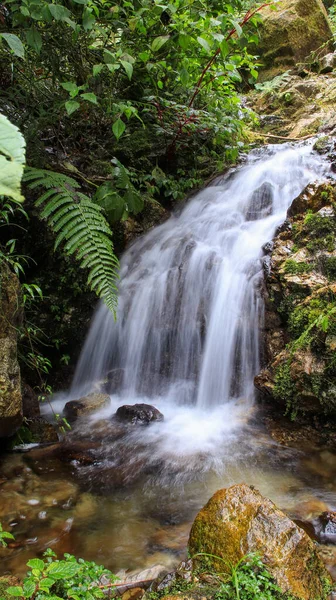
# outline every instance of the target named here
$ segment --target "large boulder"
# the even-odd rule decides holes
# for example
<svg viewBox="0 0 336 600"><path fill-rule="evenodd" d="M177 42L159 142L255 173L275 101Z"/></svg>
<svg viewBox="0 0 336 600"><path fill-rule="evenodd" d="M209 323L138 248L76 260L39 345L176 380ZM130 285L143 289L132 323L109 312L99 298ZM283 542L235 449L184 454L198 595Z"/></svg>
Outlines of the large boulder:
<svg viewBox="0 0 336 600"><path fill-rule="evenodd" d="M315 545L305 532L283 513L268 499L263 497L257 490L245 484L241 484L217 491L196 517L190 533L189 544L189 554L193 556L198 553L207 553L214 557L197 557L200 564L219 572L225 570L225 565L235 565L245 554L258 552L269 570L284 593L289 593L302 600L314 600L324 598L324 585L330 578L316 551Z"/></svg>
<svg viewBox="0 0 336 600"><path fill-rule="evenodd" d="M264 65L263 80L270 79L303 61L314 51L323 46L322 52L326 54L332 49L332 33L326 10L321 0L281 0L276 11L269 8L262 10L263 20L260 31L260 40L257 51Z"/></svg>
<svg viewBox="0 0 336 600"><path fill-rule="evenodd" d="M21 385L20 371L17 356L17 331L22 322L22 311L20 297L20 286L18 278L9 269L5 264L2 264L0 274L0 438L12 436L22 423L22 408Z"/></svg>

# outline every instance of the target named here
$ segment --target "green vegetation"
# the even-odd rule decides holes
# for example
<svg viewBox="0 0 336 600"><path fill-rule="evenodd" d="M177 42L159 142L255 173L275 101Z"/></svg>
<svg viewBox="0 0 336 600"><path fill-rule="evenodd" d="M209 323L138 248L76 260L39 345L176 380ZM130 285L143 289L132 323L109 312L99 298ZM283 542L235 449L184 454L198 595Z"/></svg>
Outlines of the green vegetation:
<svg viewBox="0 0 336 600"><path fill-rule="evenodd" d="M2 230L1 258L8 261L26 287L26 327L20 338L20 360L26 377L41 394L50 390L51 365L60 367L72 359L74 336L79 335L80 326L70 325L78 303L86 326L85 306L92 308L89 287L101 296L112 311L116 308L117 255L124 249L125 222L164 206L169 207L227 164L234 162L244 145L245 127L254 117L242 103L239 93L256 82L257 61L248 49L258 42L256 27L260 18L258 4L245 0L222 3L203 0L173 0L168 4L150 0L112 2L108 0L24 0L21 4L11 0L0 15L0 97L1 125L13 132L21 131L26 141L25 205L19 184L24 164L24 139L20 137L21 151L17 164L2 157L1 166L16 177L10 197L6 188L0 188ZM78 269L76 258L88 272L88 283Z"/></svg>
<svg viewBox="0 0 336 600"><path fill-rule="evenodd" d="M7 589L7 595L17 598L23 599L44 600L48 599L53 600L61 600L70 598L74 600L93 600L99 598L104 598L104 588L109 588L109 584L104 586L100 583L103 576L108 577L109 582L113 583L116 578L112 573L103 567L82 559L77 559L73 556L69 554L64 554L64 559L60 560L52 550L48 549L44 554L44 560L36 558L28 561L27 565L29 569L21 585L11 586Z"/></svg>
<svg viewBox="0 0 336 600"><path fill-rule="evenodd" d="M299 274L306 273L310 272L313 268L313 265L303 262L298 262L292 259L287 259L284 265L284 270L286 273L293 274Z"/></svg>

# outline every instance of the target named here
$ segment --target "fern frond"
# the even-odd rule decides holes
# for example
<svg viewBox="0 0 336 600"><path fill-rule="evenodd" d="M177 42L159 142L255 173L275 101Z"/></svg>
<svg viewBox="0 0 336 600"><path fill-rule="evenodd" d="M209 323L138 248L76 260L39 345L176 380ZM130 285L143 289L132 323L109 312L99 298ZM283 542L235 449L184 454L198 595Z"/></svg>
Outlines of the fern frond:
<svg viewBox="0 0 336 600"><path fill-rule="evenodd" d="M69 256L74 255L81 267L88 269L88 285L102 298L109 309L116 315L117 297L118 260L114 253L112 239L111 241L112 232L103 214L101 207L80 191L80 186L77 181L70 177L62 174L46 170L27 168L25 172L24 179L30 189L44 188L45 192L36 200L35 206L41 208L40 217L47 220L48 224L56 234L55 249L62 243L64 253Z"/></svg>

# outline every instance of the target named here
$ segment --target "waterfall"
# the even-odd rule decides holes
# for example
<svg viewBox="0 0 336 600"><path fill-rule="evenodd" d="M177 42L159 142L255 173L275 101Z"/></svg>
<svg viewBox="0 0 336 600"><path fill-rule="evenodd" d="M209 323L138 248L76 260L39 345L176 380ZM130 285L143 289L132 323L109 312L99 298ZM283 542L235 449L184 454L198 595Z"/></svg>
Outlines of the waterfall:
<svg viewBox="0 0 336 600"><path fill-rule="evenodd" d="M77 367L72 389L72 396L86 393L103 382L107 390L130 403L140 397L170 397L178 404L197 404L199 408L217 407L233 399L239 399L247 403L253 402L253 377L259 371L260 337L263 315L261 288L263 273L263 245L272 239L277 228L286 219L286 212L292 201L308 183L325 177L327 167L321 158L312 151L311 145L298 146L288 144L281 146L272 146L250 153L243 165L221 177L213 184L197 194L167 221L134 242L121 260L119 305L116 323L106 307L101 302L95 315Z"/></svg>

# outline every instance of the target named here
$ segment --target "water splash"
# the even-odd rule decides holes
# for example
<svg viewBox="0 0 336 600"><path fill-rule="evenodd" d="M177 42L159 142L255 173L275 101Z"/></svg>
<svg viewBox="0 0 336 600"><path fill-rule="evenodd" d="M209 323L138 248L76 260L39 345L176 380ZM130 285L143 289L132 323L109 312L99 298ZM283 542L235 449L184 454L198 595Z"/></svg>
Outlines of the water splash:
<svg viewBox="0 0 336 600"><path fill-rule="evenodd" d="M297 146L286 144L252 152L243 166L218 179L216 183L197 194L180 212L136 241L125 254L121 262L121 281L117 323L103 304L99 306L79 361L71 392L72 397L88 391L98 382L107 381L107 390L118 395L121 401L144 396L151 398L171 398L176 405L196 405L201 409L220 406L234 399L243 399L248 405L253 399L253 378L259 369L260 343L259 337L263 316L263 304L260 291L263 274L263 245L273 238L277 227L285 220L286 212L292 201L308 183L325 177L328 168L321 157L313 153L310 145Z"/></svg>

